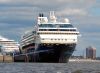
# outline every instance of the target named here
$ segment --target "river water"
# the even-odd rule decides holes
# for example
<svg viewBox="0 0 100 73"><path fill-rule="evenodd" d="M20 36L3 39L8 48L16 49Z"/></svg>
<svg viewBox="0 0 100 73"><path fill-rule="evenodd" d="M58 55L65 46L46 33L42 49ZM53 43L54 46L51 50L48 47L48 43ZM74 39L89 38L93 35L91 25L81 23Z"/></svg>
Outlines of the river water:
<svg viewBox="0 0 100 73"><path fill-rule="evenodd" d="M100 73L100 62L70 62L68 63L0 63L0 73Z"/></svg>

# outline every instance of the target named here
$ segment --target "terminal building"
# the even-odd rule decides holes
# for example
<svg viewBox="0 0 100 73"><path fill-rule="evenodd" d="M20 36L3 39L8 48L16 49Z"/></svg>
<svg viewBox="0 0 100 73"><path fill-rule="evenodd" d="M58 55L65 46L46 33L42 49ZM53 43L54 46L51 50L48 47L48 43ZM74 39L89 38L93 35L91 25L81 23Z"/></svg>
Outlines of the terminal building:
<svg viewBox="0 0 100 73"><path fill-rule="evenodd" d="M96 48L89 46L91 47L87 47L86 50L86 58L89 59L96 59Z"/></svg>
<svg viewBox="0 0 100 73"><path fill-rule="evenodd" d="M7 54L15 52L18 52L19 50L19 44L13 40L10 40L1 36L0 37L0 54Z"/></svg>

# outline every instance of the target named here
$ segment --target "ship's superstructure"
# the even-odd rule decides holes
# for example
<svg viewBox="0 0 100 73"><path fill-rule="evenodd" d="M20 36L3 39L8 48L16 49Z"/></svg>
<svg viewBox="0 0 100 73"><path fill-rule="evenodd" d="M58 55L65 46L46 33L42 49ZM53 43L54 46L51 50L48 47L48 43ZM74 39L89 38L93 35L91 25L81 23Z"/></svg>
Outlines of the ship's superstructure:
<svg viewBox="0 0 100 73"><path fill-rule="evenodd" d="M69 58L72 54L75 49L75 47L77 43L77 37L79 33L77 30L77 28L73 27L73 26L69 21L67 18L62 21L64 22L58 21L57 20L57 16L56 18L53 11L51 11L50 14L50 18L44 17L44 15L43 14L39 14L38 20L36 25L34 25L34 29L33 30L26 33L22 36L21 43L21 47L23 51L23 53L29 53L33 52L36 54L32 57L34 57L34 61L39 62L67 62Z"/></svg>

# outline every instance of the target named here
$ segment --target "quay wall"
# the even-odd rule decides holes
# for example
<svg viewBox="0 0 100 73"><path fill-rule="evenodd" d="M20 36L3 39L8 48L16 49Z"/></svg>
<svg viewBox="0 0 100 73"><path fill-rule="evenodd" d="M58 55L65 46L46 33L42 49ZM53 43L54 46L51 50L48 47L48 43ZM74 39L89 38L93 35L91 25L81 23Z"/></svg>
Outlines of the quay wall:
<svg viewBox="0 0 100 73"><path fill-rule="evenodd" d="M0 55L0 62L14 62L13 57L11 56Z"/></svg>

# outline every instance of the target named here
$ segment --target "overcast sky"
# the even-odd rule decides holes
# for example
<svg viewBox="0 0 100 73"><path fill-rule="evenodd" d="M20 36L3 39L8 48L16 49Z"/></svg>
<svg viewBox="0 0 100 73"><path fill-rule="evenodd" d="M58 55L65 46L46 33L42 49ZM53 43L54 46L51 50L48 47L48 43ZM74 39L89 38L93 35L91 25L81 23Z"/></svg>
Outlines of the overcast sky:
<svg viewBox="0 0 100 73"><path fill-rule="evenodd" d="M76 27L77 27L80 32L82 36L80 38L79 36L79 41L77 45L76 50L74 53L76 55L83 55L83 51L84 52L86 47L91 46L96 47L97 49L97 56L100 56L100 23L100 0L0 0L0 35L5 37L11 39L18 41L19 41L22 34L27 30L31 29L34 25L38 15L40 12L44 12L47 15L49 11L55 11L57 16L60 17L60 16L62 17L69 18L71 23Z"/></svg>

